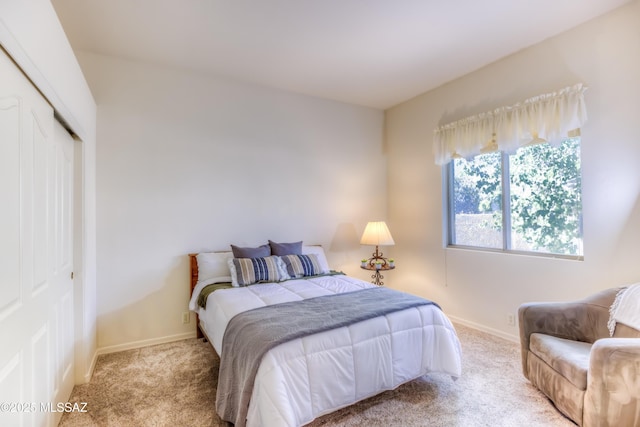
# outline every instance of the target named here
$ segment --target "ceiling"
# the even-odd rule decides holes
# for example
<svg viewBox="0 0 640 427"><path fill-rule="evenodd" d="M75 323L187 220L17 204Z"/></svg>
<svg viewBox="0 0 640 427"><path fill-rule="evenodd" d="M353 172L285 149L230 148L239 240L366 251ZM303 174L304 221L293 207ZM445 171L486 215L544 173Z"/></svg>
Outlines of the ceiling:
<svg viewBox="0 0 640 427"><path fill-rule="evenodd" d="M271 0L51 0L74 49L180 68L339 101L382 109L388 108L620 6L630 0Z"/></svg>

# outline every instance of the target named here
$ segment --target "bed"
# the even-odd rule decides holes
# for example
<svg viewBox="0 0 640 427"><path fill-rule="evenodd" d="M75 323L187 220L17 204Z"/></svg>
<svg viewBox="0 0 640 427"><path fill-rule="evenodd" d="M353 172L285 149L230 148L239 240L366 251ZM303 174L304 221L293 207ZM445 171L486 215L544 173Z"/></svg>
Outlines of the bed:
<svg viewBox="0 0 640 427"><path fill-rule="evenodd" d="M329 270L322 247L305 245L299 258L313 261L308 274L299 274L282 260L289 257L271 256L264 258L274 264L273 268L290 278L238 286L236 276L242 277L245 267L239 262L248 260L248 264L259 258L235 259L231 252L208 252L190 255L192 296L188 307L195 312L199 336L207 339L221 358L216 407L219 416L237 426L302 426L321 416L400 385L431 372L447 373L455 381L461 374L460 343L451 322L435 303L338 273ZM272 333L271 344L262 347L254 342L267 333Z"/></svg>

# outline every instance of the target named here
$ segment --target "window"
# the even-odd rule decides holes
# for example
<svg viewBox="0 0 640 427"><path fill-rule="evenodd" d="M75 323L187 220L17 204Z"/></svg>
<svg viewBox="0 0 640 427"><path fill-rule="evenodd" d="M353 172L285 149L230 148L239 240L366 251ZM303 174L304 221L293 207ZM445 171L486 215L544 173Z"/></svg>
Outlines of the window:
<svg viewBox="0 0 640 427"><path fill-rule="evenodd" d="M583 256L580 151L580 138L571 138L556 147L546 143L524 146L511 155L495 152L478 155L469 160L455 159L445 167L448 202L448 245L570 256Z"/></svg>
<svg viewBox="0 0 640 427"><path fill-rule="evenodd" d="M535 96L509 106L505 106L439 126L434 131L433 150L436 164L444 166L447 200L447 244L451 245L519 252L549 254L554 256L579 257L583 256L580 144L580 129L587 119L584 94L587 88L579 83L556 92Z"/></svg>

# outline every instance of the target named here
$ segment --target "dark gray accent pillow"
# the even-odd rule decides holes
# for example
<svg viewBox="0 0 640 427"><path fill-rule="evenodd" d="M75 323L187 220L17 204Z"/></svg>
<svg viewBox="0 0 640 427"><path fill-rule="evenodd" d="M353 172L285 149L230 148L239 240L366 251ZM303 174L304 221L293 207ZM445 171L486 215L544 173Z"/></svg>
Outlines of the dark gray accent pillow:
<svg viewBox="0 0 640 427"><path fill-rule="evenodd" d="M265 244L255 248L251 247L239 247L231 244L231 248L233 253L234 258L254 258L267 257L271 255L271 248L269 244Z"/></svg>
<svg viewBox="0 0 640 427"><path fill-rule="evenodd" d="M276 256L295 255L302 255L302 241L297 242L285 243L277 243L269 240L269 244L271 249L271 254Z"/></svg>

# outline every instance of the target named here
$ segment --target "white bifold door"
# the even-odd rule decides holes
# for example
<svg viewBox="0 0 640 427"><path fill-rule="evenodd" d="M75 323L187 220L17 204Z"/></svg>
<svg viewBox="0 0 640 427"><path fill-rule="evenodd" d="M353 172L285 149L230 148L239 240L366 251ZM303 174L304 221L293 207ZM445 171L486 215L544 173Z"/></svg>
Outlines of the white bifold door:
<svg viewBox="0 0 640 427"><path fill-rule="evenodd" d="M73 284L73 157L74 141L67 131L55 120L52 108L0 47L0 426L52 426L57 424L61 416L57 404L66 402L72 390L74 381L74 317Z"/></svg>

